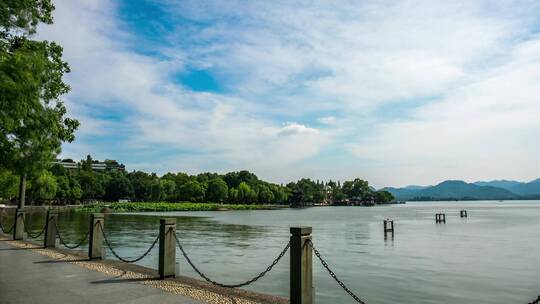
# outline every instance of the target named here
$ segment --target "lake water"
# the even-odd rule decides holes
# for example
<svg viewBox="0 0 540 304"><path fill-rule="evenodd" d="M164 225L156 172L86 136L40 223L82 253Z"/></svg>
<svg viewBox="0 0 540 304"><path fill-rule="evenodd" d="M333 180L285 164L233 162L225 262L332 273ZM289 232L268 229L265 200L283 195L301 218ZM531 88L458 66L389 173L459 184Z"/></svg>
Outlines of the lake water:
<svg viewBox="0 0 540 304"><path fill-rule="evenodd" d="M213 279L225 283L237 283L245 280L265 269L288 242L290 226L302 225L313 227L313 242L335 272L353 291L370 304L385 303L418 303L490 304L527 303L540 293L540 201L476 202L417 202L400 205L369 207L319 207L270 211L187 212L128 214L112 214L106 216L105 231L122 256L134 257L145 251L157 235L160 217L177 217L177 233L192 260ZM352 299L337 285L314 256L313 260L316 303L355 303ZM289 254L265 277L247 288L256 291L285 296L289 294ZM70 212L61 214L59 226L66 238L74 242L85 233L88 226L88 215ZM382 220L386 218L395 219L395 238L384 241ZM157 269L157 246L152 253L138 264ZM180 271L183 275L197 277L177 250ZM436 224L433 215L438 212L446 212L446 224ZM32 215L33 227L37 230L43 221L43 214ZM463 220L459 217L460 209L467 209L469 217Z"/></svg>

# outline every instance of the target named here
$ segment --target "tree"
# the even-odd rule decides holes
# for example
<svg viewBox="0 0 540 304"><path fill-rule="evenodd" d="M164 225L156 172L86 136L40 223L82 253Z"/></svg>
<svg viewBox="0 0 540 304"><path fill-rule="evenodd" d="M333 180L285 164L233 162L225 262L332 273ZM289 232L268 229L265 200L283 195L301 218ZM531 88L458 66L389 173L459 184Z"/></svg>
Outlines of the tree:
<svg viewBox="0 0 540 304"><path fill-rule="evenodd" d="M200 183L195 180L191 180L181 186L178 192L179 193L179 197L181 200L193 202L201 202L204 198L204 193L205 195L204 189Z"/></svg>
<svg viewBox="0 0 540 304"><path fill-rule="evenodd" d="M286 191L287 188L276 186L277 187L273 187L272 190L274 197L274 203L278 204L282 204L286 203L288 199L288 195Z"/></svg>
<svg viewBox="0 0 540 304"><path fill-rule="evenodd" d="M253 192L248 184L244 182L241 182L238 187L238 201L241 202L246 203L251 202L252 195L251 193Z"/></svg>
<svg viewBox="0 0 540 304"><path fill-rule="evenodd" d="M274 199L274 195L267 186L262 186L258 194L258 198L260 202L267 204L268 204L272 203Z"/></svg>
<svg viewBox="0 0 540 304"><path fill-rule="evenodd" d="M71 190L69 195L68 198L68 199L70 202L74 202L80 199L81 199L83 192L81 187L77 180L71 176L69 176L69 181Z"/></svg>
<svg viewBox="0 0 540 304"><path fill-rule="evenodd" d="M59 202L66 202L69 198L71 195L71 191L72 191L70 183L68 177L64 175L61 175L56 177L57 182L57 186L56 197Z"/></svg>
<svg viewBox="0 0 540 304"><path fill-rule="evenodd" d="M17 177L9 171L7 170L0 170L0 198L11 199L11 198L16 196L17 194Z"/></svg>
<svg viewBox="0 0 540 304"><path fill-rule="evenodd" d="M47 171L43 171L36 180L33 184L33 197L38 200L43 201L47 201L51 200L55 197L57 189L57 183L56 179L51 172Z"/></svg>
<svg viewBox="0 0 540 304"><path fill-rule="evenodd" d="M371 190L367 181L362 180L358 178L357 178L353 181L348 181L344 182L343 187L342 189L344 194L349 198L358 198L364 200L366 200L371 193Z"/></svg>
<svg viewBox="0 0 540 304"><path fill-rule="evenodd" d="M158 180L157 178L153 180L150 185L150 199L155 202L160 201L165 197L165 193L164 193L162 185L159 179Z"/></svg>
<svg viewBox="0 0 540 304"><path fill-rule="evenodd" d="M134 199L137 201L143 201L151 199L151 184L153 179L151 175L147 173L140 171L135 171L128 174L128 178L129 178L132 184L134 191Z"/></svg>
<svg viewBox="0 0 540 304"><path fill-rule="evenodd" d="M252 187L259 181L257 176L254 174L246 170L241 170L243 171L235 172L230 172L224 175L223 178L224 180L227 184L229 188L238 188L239 184L243 182Z"/></svg>
<svg viewBox="0 0 540 304"><path fill-rule="evenodd" d="M211 202L222 203L227 200L228 194L228 187L226 183L221 178L217 177L209 181L208 186L206 193L206 201Z"/></svg>
<svg viewBox="0 0 540 304"><path fill-rule="evenodd" d="M82 190L82 199L91 199L102 198L105 194L105 182L104 178L99 176L98 173L85 171L80 171L78 175L78 181Z"/></svg>
<svg viewBox="0 0 540 304"><path fill-rule="evenodd" d="M87 156L86 160L81 160L81 170L91 172L92 170L92 166L94 162L91 156L92 155L87 155Z"/></svg>
<svg viewBox="0 0 540 304"><path fill-rule="evenodd" d="M394 196L389 192L384 190L380 190L375 192L375 201L378 203L386 203L390 202L394 200Z"/></svg>
<svg viewBox="0 0 540 304"><path fill-rule="evenodd" d="M53 21L52 16L52 11L54 10L54 6L50 0L4 0L0 6L0 26L4 31L15 30L21 30L29 34L33 34L38 23L42 22L48 24L52 24Z"/></svg>
<svg viewBox="0 0 540 304"><path fill-rule="evenodd" d="M229 188L228 199L228 201L234 203L238 202L238 190L235 188Z"/></svg>
<svg viewBox="0 0 540 304"><path fill-rule="evenodd" d="M62 48L54 42L29 40L29 35L33 34L38 22L52 23L52 11L54 7L50 0L7 0L0 4L0 71L0 165L20 176L19 191L19 208L23 208L25 203L26 180L28 175L38 172L47 167L60 151L62 142L70 142L74 140L74 132L78 126L78 121L65 117L67 111L59 97L69 91L69 86L63 82L63 75L69 71L69 65L62 60Z"/></svg>
<svg viewBox="0 0 540 304"><path fill-rule="evenodd" d="M129 180L124 174L120 173L111 174L111 178L108 182L106 188L105 194L105 198L110 201L117 201L120 199L129 199L133 197L133 188Z"/></svg>
<svg viewBox="0 0 540 304"><path fill-rule="evenodd" d="M163 194L164 194L163 199L167 200L168 201L172 201L176 199L176 184L174 181L166 179L161 179L160 182L162 186Z"/></svg>

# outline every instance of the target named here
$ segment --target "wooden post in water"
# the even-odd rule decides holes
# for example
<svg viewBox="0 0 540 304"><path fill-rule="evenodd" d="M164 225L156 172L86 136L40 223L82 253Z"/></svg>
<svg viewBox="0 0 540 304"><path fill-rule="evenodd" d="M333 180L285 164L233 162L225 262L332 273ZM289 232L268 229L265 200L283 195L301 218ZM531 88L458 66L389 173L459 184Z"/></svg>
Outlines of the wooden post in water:
<svg viewBox="0 0 540 304"><path fill-rule="evenodd" d="M311 237L312 227L291 227L290 230L291 234L290 245L290 304L314 304L314 296L312 280L312 247L306 242L311 242Z"/></svg>
<svg viewBox="0 0 540 304"><path fill-rule="evenodd" d="M160 219L159 242L159 264L158 269L161 280L167 277L174 277L176 272L176 241L175 237L176 229L176 219L172 218L167 218L165 219Z"/></svg>
<svg viewBox="0 0 540 304"><path fill-rule="evenodd" d="M467 218L468 216L467 211L465 210L461 210L460 213L460 217L463 218Z"/></svg>
<svg viewBox="0 0 540 304"><path fill-rule="evenodd" d="M445 213L437 213L435 217L436 221L436 223L446 223L445 217Z"/></svg>
<svg viewBox="0 0 540 304"><path fill-rule="evenodd" d="M387 219L383 221L384 231L384 235L385 241L387 238L387 233L390 232L391 232L392 239L394 236L394 224L393 220Z"/></svg>
<svg viewBox="0 0 540 304"><path fill-rule="evenodd" d="M24 222L25 218L25 210L20 208L17 208L15 214L14 224L13 233L13 239L16 240L23 240L25 237L25 226Z"/></svg>
<svg viewBox="0 0 540 304"><path fill-rule="evenodd" d="M44 247L47 248L52 248L56 247L57 228L58 212L57 210L48 209L47 211L44 243Z"/></svg>
<svg viewBox="0 0 540 304"><path fill-rule="evenodd" d="M89 249L89 260L96 259L103 259L105 256L105 252L103 248L102 239L103 241L102 229L104 229L104 213L93 213L91 216L90 222Z"/></svg>

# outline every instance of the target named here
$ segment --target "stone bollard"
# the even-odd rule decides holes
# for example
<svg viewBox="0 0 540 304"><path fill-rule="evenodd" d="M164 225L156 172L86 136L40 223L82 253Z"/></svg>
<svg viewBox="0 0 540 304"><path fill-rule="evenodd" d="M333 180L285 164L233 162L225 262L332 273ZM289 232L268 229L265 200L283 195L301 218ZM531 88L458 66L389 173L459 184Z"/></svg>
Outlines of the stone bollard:
<svg viewBox="0 0 540 304"><path fill-rule="evenodd" d="M436 223L446 223L445 214L443 213L437 213L435 217Z"/></svg>
<svg viewBox="0 0 540 304"><path fill-rule="evenodd" d="M384 238L387 239L387 233L390 232L391 232L392 239L394 236L394 224L393 220L387 219L383 221L384 231Z"/></svg>
<svg viewBox="0 0 540 304"><path fill-rule="evenodd" d="M52 248L56 247L57 228L58 216L58 211L56 210L49 209L47 210L46 223L46 228L45 232L44 247L47 248Z"/></svg>
<svg viewBox="0 0 540 304"><path fill-rule="evenodd" d="M90 224L89 231L90 229L89 242L89 248L88 246L89 253L88 255L90 260L95 259L105 259L105 252L103 248L102 239L103 239L102 230L104 227L104 214L100 213L95 213L91 215Z"/></svg>
<svg viewBox="0 0 540 304"><path fill-rule="evenodd" d="M314 299L312 279L312 247L305 243L311 240L312 227L291 227L290 230L291 236L290 243L290 304L314 304Z"/></svg>
<svg viewBox="0 0 540 304"><path fill-rule="evenodd" d="M176 229L176 219L172 218L167 218L165 219L160 219L159 242L159 264L158 269L160 278L163 279L167 277L175 277L176 269L176 241L175 237Z"/></svg>
<svg viewBox="0 0 540 304"><path fill-rule="evenodd" d="M461 210L460 213L460 217L463 218L467 218L468 216L467 211L465 210Z"/></svg>
<svg viewBox="0 0 540 304"><path fill-rule="evenodd" d="M21 209L17 208L15 214L15 225L13 231L13 239L16 240L23 240L25 237L25 227L24 223L25 211L24 209Z"/></svg>

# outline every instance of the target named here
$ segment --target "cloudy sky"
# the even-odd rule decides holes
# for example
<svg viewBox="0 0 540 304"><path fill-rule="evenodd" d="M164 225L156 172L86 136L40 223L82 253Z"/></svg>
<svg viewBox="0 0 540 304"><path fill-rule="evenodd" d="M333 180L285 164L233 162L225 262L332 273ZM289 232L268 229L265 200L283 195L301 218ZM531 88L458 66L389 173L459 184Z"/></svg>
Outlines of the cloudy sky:
<svg viewBox="0 0 540 304"><path fill-rule="evenodd" d="M39 38L57 41L64 46L64 56L73 69L66 79L73 89L65 98L71 114L82 122L76 141L63 147L63 157L79 159L90 153L97 159L113 158L125 163L129 169L161 173L181 171L192 173L204 171L220 172L247 169L270 181L286 182L303 177L340 180L361 177L378 187L414 184L433 184L446 179L480 180L501 179L531 180L540 176L540 1L309 1L67 0L56 0L55 25L40 27Z"/></svg>

